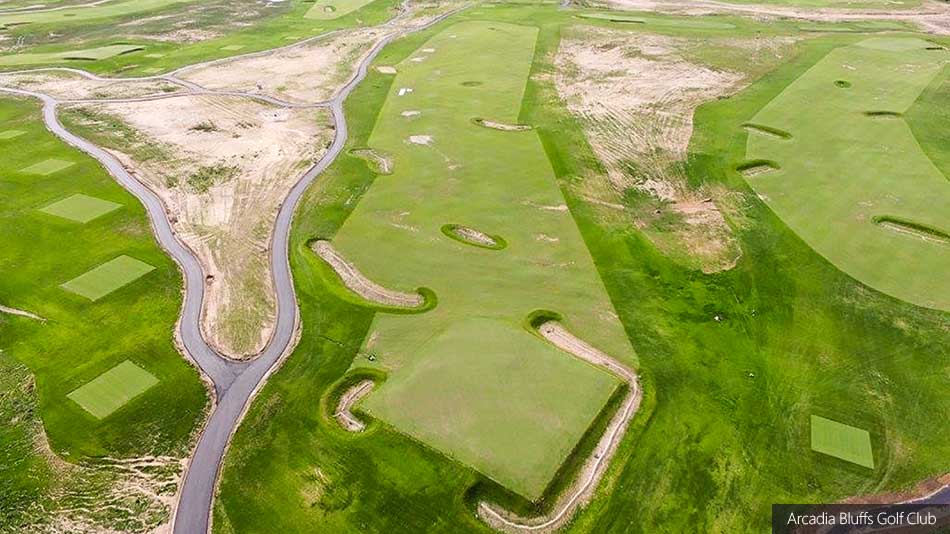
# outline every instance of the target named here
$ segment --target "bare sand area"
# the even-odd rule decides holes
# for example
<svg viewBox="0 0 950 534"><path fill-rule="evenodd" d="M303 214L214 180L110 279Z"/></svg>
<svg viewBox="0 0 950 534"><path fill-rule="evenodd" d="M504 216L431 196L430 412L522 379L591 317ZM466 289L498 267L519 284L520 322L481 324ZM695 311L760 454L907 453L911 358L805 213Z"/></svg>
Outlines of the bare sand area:
<svg viewBox="0 0 950 534"><path fill-rule="evenodd" d="M0 73L0 86L33 91L49 95L59 100L79 100L136 98L151 95L169 94L181 91L182 87L166 80L159 79L145 80L99 80L88 78L74 71L49 69L29 72Z"/></svg>

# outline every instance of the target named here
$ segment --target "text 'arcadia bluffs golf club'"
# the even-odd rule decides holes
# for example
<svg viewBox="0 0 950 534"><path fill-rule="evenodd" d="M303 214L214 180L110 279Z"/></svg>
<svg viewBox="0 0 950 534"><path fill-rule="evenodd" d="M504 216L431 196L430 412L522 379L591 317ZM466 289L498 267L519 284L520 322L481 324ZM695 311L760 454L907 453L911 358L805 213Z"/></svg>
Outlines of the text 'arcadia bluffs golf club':
<svg viewBox="0 0 950 534"><path fill-rule="evenodd" d="M950 6L949 0L0 0L0 534L345 534L938 533L950 528Z"/></svg>

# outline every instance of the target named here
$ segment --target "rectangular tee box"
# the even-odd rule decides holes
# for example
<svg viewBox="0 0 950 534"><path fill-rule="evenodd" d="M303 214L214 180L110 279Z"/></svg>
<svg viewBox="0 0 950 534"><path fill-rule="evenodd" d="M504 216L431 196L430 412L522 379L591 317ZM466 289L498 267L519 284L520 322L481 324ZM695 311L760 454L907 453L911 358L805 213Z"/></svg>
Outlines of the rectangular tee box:
<svg viewBox="0 0 950 534"><path fill-rule="evenodd" d="M55 159L48 159L23 169L21 172L28 174L41 175L46 176L65 169L74 165L74 163L72 162Z"/></svg>
<svg viewBox="0 0 950 534"><path fill-rule="evenodd" d="M42 212L81 223L85 223L111 212L121 207L121 204L116 203L93 197L82 194L76 194L53 203L39 210Z"/></svg>
<svg viewBox="0 0 950 534"><path fill-rule="evenodd" d="M155 269L153 266L131 257L123 255L103 264L80 276L61 285L64 289L94 301L98 300L116 290L134 281Z"/></svg>
<svg viewBox="0 0 950 534"><path fill-rule="evenodd" d="M812 450L863 466L873 469L874 465L870 434L865 430L818 416L811 415L811 446Z"/></svg>
<svg viewBox="0 0 950 534"><path fill-rule="evenodd" d="M158 379L131 361L126 360L70 393L66 396L98 419L102 419L110 415L128 402L146 391L157 383Z"/></svg>

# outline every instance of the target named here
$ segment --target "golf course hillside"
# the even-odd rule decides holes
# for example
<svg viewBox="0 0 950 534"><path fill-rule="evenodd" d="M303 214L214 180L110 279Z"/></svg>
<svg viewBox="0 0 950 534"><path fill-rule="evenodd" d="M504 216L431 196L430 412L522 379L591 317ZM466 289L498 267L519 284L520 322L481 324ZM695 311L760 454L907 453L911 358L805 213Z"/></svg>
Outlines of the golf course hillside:
<svg viewBox="0 0 950 534"><path fill-rule="evenodd" d="M795 81L750 120L752 124L788 132L783 137L760 127L749 134L747 158L771 162L770 170L750 176L749 181L761 198L804 240L843 271L872 288L921 306L950 311L950 284L945 273L950 258L950 180L924 152L909 123L902 117L950 62L950 50L920 38L872 37L833 51Z"/></svg>
<svg viewBox="0 0 950 534"><path fill-rule="evenodd" d="M893 504L895 532L910 526L911 512L950 506L950 73L950 2L928 0L0 0L0 534L644 534L793 532L842 504L855 505L853 518ZM818 527L841 534L864 532L864 523ZM793 505L792 525L774 506Z"/></svg>

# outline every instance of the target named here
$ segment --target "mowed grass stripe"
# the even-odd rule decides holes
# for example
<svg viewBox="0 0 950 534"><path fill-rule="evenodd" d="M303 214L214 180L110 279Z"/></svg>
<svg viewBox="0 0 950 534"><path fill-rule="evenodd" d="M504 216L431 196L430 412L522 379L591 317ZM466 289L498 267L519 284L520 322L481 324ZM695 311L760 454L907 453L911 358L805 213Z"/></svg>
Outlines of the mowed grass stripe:
<svg viewBox="0 0 950 534"><path fill-rule="evenodd" d="M101 47L58 52L36 53L30 53L0 56L0 66L52 64L73 61L94 61L110 58L145 49L141 45L109 45Z"/></svg>
<svg viewBox="0 0 950 534"><path fill-rule="evenodd" d="M831 420L819 416L811 415L811 446L812 450L873 469L874 463L870 434L865 430Z"/></svg>
<svg viewBox="0 0 950 534"><path fill-rule="evenodd" d="M148 372L132 362L126 360L84 385L70 393L66 396L75 402L85 410L99 419L105 418L134 398L140 395L159 382L158 379Z"/></svg>
<svg viewBox="0 0 950 534"><path fill-rule="evenodd" d="M950 259L950 247L874 224L877 217L887 216L946 231L950 226L950 188L944 175L925 154L907 123L901 117L942 70L950 55L946 50L928 50L933 44L919 38L869 38L857 44L835 49L780 93L751 119L751 123L777 128L793 134L789 140L760 135L748 136L747 158L777 162L779 169L746 179L780 218L814 249L850 276L877 290L921 306L950 311L950 278L946 274Z"/></svg>
<svg viewBox="0 0 950 534"><path fill-rule="evenodd" d="M86 223L120 208L121 204L116 203L93 197L82 194L74 194L74 195L53 203L41 209L42 212L81 223Z"/></svg>
<svg viewBox="0 0 950 534"><path fill-rule="evenodd" d="M74 279L61 285L64 289L94 301L98 300L154 270L153 266L131 257L122 255Z"/></svg>
<svg viewBox="0 0 950 534"><path fill-rule="evenodd" d="M0 132L0 140L8 140L13 139L25 134L25 132L20 130L8 130Z"/></svg>
<svg viewBox="0 0 950 534"><path fill-rule="evenodd" d="M21 172L26 174L30 174L43 176L47 176L73 166L73 162L51 158L22 169Z"/></svg>

